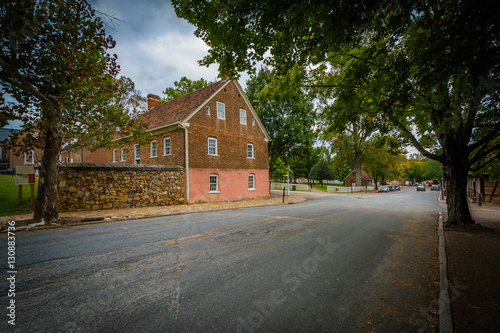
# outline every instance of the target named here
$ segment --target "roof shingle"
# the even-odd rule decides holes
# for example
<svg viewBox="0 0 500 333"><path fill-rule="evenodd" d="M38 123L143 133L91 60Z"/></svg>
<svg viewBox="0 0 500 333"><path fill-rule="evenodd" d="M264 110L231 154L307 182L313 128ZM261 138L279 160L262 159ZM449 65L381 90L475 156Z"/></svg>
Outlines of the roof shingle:
<svg viewBox="0 0 500 333"><path fill-rule="evenodd" d="M224 80L222 81L216 82L210 85L159 105L144 113L139 119L143 121L147 124L149 130L166 125L181 121L188 117L189 115L204 103L228 81Z"/></svg>

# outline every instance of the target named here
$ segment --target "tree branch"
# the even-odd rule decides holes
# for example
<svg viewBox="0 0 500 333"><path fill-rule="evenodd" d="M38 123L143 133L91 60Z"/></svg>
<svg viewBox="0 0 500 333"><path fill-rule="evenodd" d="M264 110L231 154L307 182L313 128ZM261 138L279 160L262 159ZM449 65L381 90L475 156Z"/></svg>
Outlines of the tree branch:
<svg viewBox="0 0 500 333"><path fill-rule="evenodd" d="M416 149L424 156L437 161L442 161L442 155L437 155L430 152L425 149L415 137L402 123L395 119L391 120L400 130L404 134L408 137L413 144Z"/></svg>
<svg viewBox="0 0 500 333"><path fill-rule="evenodd" d="M9 65L4 59L0 58L0 67L11 77L7 77L8 81L17 87L30 93L34 97L44 104L53 108L54 108L53 101L48 98L37 90L30 81L23 76L17 71L12 69Z"/></svg>

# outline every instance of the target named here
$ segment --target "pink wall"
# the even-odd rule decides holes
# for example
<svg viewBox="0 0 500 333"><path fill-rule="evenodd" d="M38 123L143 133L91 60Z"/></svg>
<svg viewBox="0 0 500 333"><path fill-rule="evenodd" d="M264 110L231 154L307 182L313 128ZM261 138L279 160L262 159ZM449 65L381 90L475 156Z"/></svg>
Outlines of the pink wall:
<svg viewBox="0 0 500 333"><path fill-rule="evenodd" d="M221 201L236 200L246 198L269 196L269 174L267 169L228 170L216 169L189 169L189 173L190 203L200 202ZM214 174L218 175L219 185L219 193L209 193L209 176ZM248 177L251 173L255 175L255 190L248 190Z"/></svg>

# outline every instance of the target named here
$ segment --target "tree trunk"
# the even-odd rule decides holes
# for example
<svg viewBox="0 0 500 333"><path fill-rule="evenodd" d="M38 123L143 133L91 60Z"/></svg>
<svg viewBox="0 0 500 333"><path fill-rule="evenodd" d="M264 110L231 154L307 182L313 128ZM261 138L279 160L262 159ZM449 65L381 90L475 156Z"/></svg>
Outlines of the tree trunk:
<svg viewBox="0 0 500 333"><path fill-rule="evenodd" d="M355 158L355 180L356 186L362 186L362 182L361 165L361 153L358 148L355 152L354 156Z"/></svg>
<svg viewBox="0 0 500 333"><path fill-rule="evenodd" d="M467 200L467 183L468 167L466 167L465 162L457 161L451 162L443 163L444 178L446 183L446 199L448 215L447 225L459 225L464 226L475 223L471 216Z"/></svg>
<svg viewBox="0 0 500 333"><path fill-rule="evenodd" d="M62 112L60 108L48 110L45 138L45 144L40 169L40 174L38 191L34 214L34 222L40 222L43 220L46 224L51 224L58 221L57 195L58 177L58 158L62 143Z"/></svg>

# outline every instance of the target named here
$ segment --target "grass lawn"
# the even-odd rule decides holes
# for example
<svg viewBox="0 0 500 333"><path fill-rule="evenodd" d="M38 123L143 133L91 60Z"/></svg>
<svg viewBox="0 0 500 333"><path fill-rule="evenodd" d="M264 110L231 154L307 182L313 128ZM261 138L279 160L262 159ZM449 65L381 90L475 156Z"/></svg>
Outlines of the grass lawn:
<svg viewBox="0 0 500 333"><path fill-rule="evenodd" d="M33 209L30 205L30 186L28 185L23 186L22 206L18 206L18 185L15 185L15 176L7 175L0 175L0 216L7 216L23 214L29 213L33 211ZM38 178L36 178L35 183L35 199L36 201L38 182Z"/></svg>
<svg viewBox="0 0 500 333"><path fill-rule="evenodd" d="M314 185L313 183L313 188L324 192L327 192L327 186L339 186L344 187L341 185L337 184L333 184L323 183L323 188L319 183L315 183Z"/></svg>

